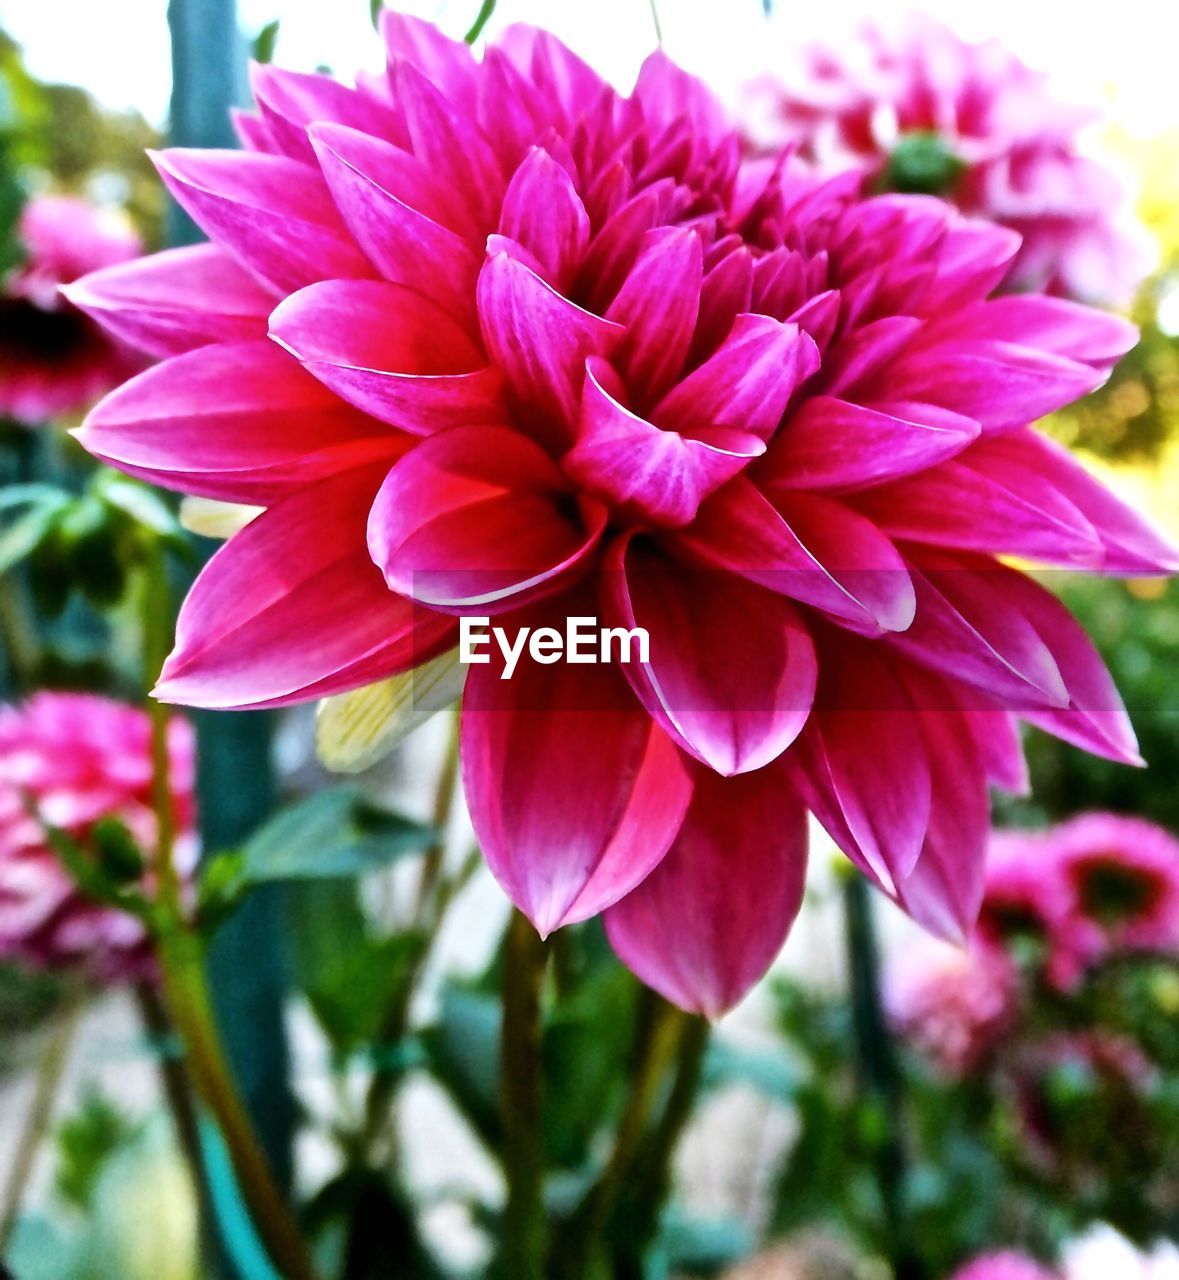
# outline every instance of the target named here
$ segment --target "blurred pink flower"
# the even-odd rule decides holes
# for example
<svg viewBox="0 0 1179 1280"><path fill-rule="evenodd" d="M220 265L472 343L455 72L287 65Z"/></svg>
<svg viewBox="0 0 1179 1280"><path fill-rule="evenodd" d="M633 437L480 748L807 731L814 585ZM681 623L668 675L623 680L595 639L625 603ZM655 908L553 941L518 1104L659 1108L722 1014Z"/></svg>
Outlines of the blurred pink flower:
<svg viewBox="0 0 1179 1280"><path fill-rule="evenodd" d="M1158 255L1133 213L1126 186L1112 170L1083 154L1077 137L1095 114L1065 105L1054 98L1047 75L1029 69L995 39L972 45L929 16L914 14L892 27L872 22L839 44L809 45L750 87L748 128L752 145L763 149L794 145L829 173L857 165L876 179L887 172L894 181L916 162L908 177L918 188L944 194L970 215L988 218L1021 234L1023 244L1003 287L1045 292L1092 302L1127 304ZM932 134L944 150L925 145Z"/></svg>
<svg viewBox="0 0 1179 1280"><path fill-rule="evenodd" d="M1076 929L1087 937L1090 955L1099 955L1111 948L1173 951L1179 947L1179 842L1162 828L1141 819L1102 813L1086 814L1056 828L1052 834L1053 854L1058 863L1069 916Z"/></svg>
<svg viewBox="0 0 1179 1280"><path fill-rule="evenodd" d="M94 270L135 258L144 248L131 226L79 199L59 195L32 198L23 209L18 232L25 260L0 282L0 415L31 426L83 409L142 367L143 361L60 295L59 288Z"/></svg>
<svg viewBox="0 0 1179 1280"><path fill-rule="evenodd" d="M1011 1251L1004 1251L980 1256L954 1273L952 1280L1059 1280L1057 1273L1043 1266L1028 1256Z"/></svg>
<svg viewBox="0 0 1179 1280"><path fill-rule="evenodd" d="M0 706L0 958L53 969L76 969L101 982L150 976L153 967L141 923L130 916L84 898L48 843L40 822L29 813L32 805L44 822L60 828L89 851L95 822L111 816L122 821L149 858L156 843L156 823L151 801L150 725L145 711L94 695L41 692L20 706ZM194 743L190 724L176 716L170 726L171 779L178 835L177 861L184 873L191 869L195 855L193 824Z"/></svg>
<svg viewBox="0 0 1179 1280"><path fill-rule="evenodd" d="M1009 959L1000 951L978 943L968 950L932 941L909 946L894 957L886 973L885 996L889 1017L901 1034L946 1074L958 1078L974 1071L1014 1025L1019 991L1018 977Z"/></svg>
<svg viewBox="0 0 1179 1280"><path fill-rule="evenodd" d="M584 616L649 631L649 660L624 665L521 662L508 680L499 657L468 669L462 724L464 790L486 859L511 898L545 932L604 911L613 945L642 978L681 1004L719 1014L768 966L800 906L808 805L857 864L930 930L961 938L977 914L988 825L988 783L1024 784L1014 712L1113 760L1137 761L1135 740L1109 676L1079 627L1050 593L994 557L1006 554L1118 573L1171 571L1174 550L1029 423L1097 387L1136 336L1124 321L1051 298L988 298L1018 248L1017 236L924 197L860 198L858 178L822 183L803 169L739 163L739 143L709 92L657 52L624 98L544 31L512 27L482 57L412 18L384 13L388 71L351 90L324 77L255 68L258 113L238 120L246 152L168 151L156 159L166 184L213 241L100 272L73 286L69 297L124 338L167 360L105 399L80 434L95 455L171 488L268 508L216 554L188 596L158 692L167 700L210 707L275 706L340 692L410 668L456 645L459 615L490 616L511 634Z"/></svg>

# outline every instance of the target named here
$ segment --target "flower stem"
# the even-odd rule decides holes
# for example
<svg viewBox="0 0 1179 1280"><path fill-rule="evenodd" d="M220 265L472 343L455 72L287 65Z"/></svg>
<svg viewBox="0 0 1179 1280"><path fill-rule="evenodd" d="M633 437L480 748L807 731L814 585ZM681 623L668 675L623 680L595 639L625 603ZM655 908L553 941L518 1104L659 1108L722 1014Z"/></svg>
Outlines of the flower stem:
<svg viewBox="0 0 1179 1280"><path fill-rule="evenodd" d="M494 14L497 4L497 0L484 0L472 25L464 37L465 44L472 45L479 38L487 23Z"/></svg>
<svg viewBox="0 0 1179 1280"><path fill-rule="evenodd" d="M543 1140L541 1036L541 990L549 949L523 914L514 910L508 928L504 969L503 1018L501 1044L501 1099L507 1199L504 1218L504 1274L515 1280L542 1280L545 1274L546 1220L542 1197L544 1156Z"/></svg>
<svg viewBox="0 0 1179 1280"><path fill-rule="evenodd" d="M74 995L60 1014L50 1032L38 1066L33 1096L0 1204L0 1257L3 1255L18 1217L34 1162L51 1124L54 1106L83 1007L81 999Z"/></svg>
<svg viewBox="0 0 1179 1280"><path fill-rule="evenodd" d="M649 0L650 9L656 37L657 44L661 49L664 41L662 28L658 9L657 0Z"/></svg>
<svg viewBox="0 0 1179 1280"><path fill-rule="evenodd" d="M910 1241L904 1205L905 1158L901 1127L902 1081L895 1046L884 1012L880 981L880 957L870 890L863 876L853 873L844 884L845 925L853 1025L858 1058L860 1085L863 1095L877 1107L885 1125L884 1136L878 1147L875 1173L884 1215L889 1251L897 1280L919 1280L926 1272Z"/></svg>
<svg viewBox="0 0 1179 1280"><path fill-rule="evenodd" d="M215 1119L224 1138L244 1200L274 1264L286 1280L314 1280L314 1272L298 1225L276 1182L246 1112L218 1039L206 977L204 944L186 915L174 852L175 824L171 794L168 743L169 711L163 704L149 698L153 776L153 798L157 821L156 878L156 939L170 1017L184 1045L186 1063L195 1087ZM171 613L164 555L158 544L152 547L146 566L143 625L144 664L149 681L155 682L171 639Z"/></svg>

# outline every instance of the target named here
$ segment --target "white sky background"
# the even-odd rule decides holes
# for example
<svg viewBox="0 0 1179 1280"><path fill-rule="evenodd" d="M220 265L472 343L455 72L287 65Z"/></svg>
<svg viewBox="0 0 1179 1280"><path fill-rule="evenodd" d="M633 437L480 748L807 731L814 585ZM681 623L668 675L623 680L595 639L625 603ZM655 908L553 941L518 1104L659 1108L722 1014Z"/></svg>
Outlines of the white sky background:
<svg viewBox="0 0 1179 1280"><path fill-rule="evenodd" d="M1179 121L1179 6L1171 0L986 0L923 0L923 4L872 4L862 0L776 0L774 18L767 26L759 0L658 0L666 50L725 92L747 75L771 64L774 47L808 33L835 33L869 12L882 17L918 6L948 22L970 38L998 35L1030 64L1052 70L1066 96L1079 101L1108 101L1116 117L1135 133L1145 135ZM157 125L166 119L170 74L165 0L0 0L0 25L24 46L29 67L39 78L82 85L109 107L138 109ZM367 0L238 0L242 29L250 36L273 18L282 20L276 62L299 70L327 64L346 80L357 67L378 65L380 53L368 19ZM501 0L490 30L521 18L547 26L613 80L625 85L655 42L648 0ZM404 0L401 8L437 20L450 34L462 35L478 8L478 0Z"/></svg>

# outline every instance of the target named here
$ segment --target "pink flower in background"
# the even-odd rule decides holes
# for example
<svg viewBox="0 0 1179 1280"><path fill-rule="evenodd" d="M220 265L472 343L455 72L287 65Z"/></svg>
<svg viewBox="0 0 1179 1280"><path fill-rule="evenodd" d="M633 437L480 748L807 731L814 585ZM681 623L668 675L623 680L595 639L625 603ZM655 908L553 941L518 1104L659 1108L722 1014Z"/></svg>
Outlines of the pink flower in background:
<svg viewBox="0 0 1179 1280"><path fill-rule="evenodd" d="M464 790L484 853L504 889L544 932L604 911L613 945L642 978L682 1004L715 1014L734 1003L771 961L800 906L808 806L858 866L932 931L963 937L982 897L989 785L1024 786L1016 714L1113 760L1137 761L1134 737L1102 662L1062 605L997 555L1118 573L1170 572L1176 556L1154 531L1028 424L1095 388L1135 337L1125 322L1054 298L989 298L1018 248L1018 236L923 197L860 198L858 178L822 182L800 168L740 167L738 141L705 89L657 53L624 98L546 33L516 26L477 59L429 25L386 12L387 73L349 89L326 78L256 68L257 114L239 119L246 152L170 151L157 158L164 180L212 241L92 275L68 291L75 303L164 362L105 399L80 434L94 454L170 488L268 508L215 555L188 597L158 695L210 708L280 705L348 690L419 664L456 645L459 615L489 616L510 634L585 616L650 633L649 661L587 665L522 661L508 680L497 656L468 670L462 725Z"/></svg>
<svg viewBox="0 0 1179 1280"><path fill-rule="evenodd" d="M49 845L40 822L29 813L31 805L45 823L62 829L87 850L96 821L110 816L122 821L149 857L157 839L151 796L150 726L146 712L99 696L41 692L21 706L0 706L0 958L53 969L77 969L100 981L140 978L151 974L151 958L143 928L135 918L84 898ZM171 781L178 835L177 858L183 871L191 869L196 851L193 827L194 742L190 725L177 716L170 725Z"/></svg>
<svg viewBox="0 0 1179 1280"><path fill-rule="evenodd" d="M1157 825L1140 819L1101 813L1086 814L1054 829L1052 840L1070 919L1087 936L1092 957L1114 948L1176 951L1179 946L1179 841Z"/></svg>
<svg viewBox="0 0 1179 1280"><path fill-rule="evenodd" d="M997 949L977 944L966 950L929 940L922 944L913 944L895 956L886 974L886 1001L890 1018L901 1034L947 1074L958 1078L975 1070L1013 1026L1017 1012L1018 976L1009 959Z"/></svg>
<svg viewBox="0 0 1179 1280"><path fill-rule="evenodd" d="M1003 1251L982 1256L974 1260L954 1273L952 1280L1060 1280L1056 1272L1043 1266L1028 1256L1010 1251Z"/></svg>
<svg viewBox="0 0 1179 1280"><path fill-rule="evenodd" d="M829 173L856 165L875 179L945 195L968 214L988 218L1021 234L1022 244L1004 288L1040 291L1092 302L1126 304L1158 256L1134 215L1125 186L1113 171L1082 153L1077 138L1094 114L1056 101L1045 74L1029 69L996 40L970 44L931 17L915 14L893 28L872 23L838 44L808 46L750 87L748 127L751 145L762 150L794 145Z"/></svg>
<svg viewBox="0 0 1179 1280"><path fill-rule="evenodd" d="M88 407L101 395L140 369L144 362L61 296L59 288L94 270L133 259L144 251L139 238L126 223L77 198L43 195L27 202L17 229L25 260L0 282L0 415L32 426Z"/></svg>

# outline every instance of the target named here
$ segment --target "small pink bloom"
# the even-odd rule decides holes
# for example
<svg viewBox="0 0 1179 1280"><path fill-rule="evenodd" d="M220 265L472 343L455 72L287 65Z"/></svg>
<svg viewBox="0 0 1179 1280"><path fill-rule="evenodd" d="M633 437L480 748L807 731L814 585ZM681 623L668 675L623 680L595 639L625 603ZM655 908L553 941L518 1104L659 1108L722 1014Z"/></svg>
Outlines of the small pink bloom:
<svg viewBox="0 0 1179 1280"><path fill-rule="evenodd" d="M266 67L254 73L258 114L239 119L245 152L169 150L156 158L164 181L212 242L92 274L69 291L78 305L164 362L112 393L88 418L80 438L99 457L171 488L267 508L211 560L186 601L158 695L200 707L276 706L339 692L406 670L456 645L459 615L488 616L510 635L587 615L650 634L649 659L619 666L522 661L508 680L499 659L469 669L463 708L463 778L477 836L498 881L543 932L609 910L611 934L631 965L683 1004L717 1013L747 990L786 936L802 880L801 797L858 866L933 932L964 937L982 899L989 785L1023 786L1016 714L1114 760L1137 761L1133 732L1100 658L1060 603L998 555L1121 573L1167 572L1178 562L1170 546L1030 424L1099 385L1136 336L1127 323L1055 298L990 298L1018 247L1018 237L925 197L861 198L858 179L822 182L805 168L741 163L739 139L706 89L656 53L624 97L546 32L515 26L477 57L427 24L386 11L387 73L355 87ZM765 821L721 820L751 804Z"/></svg>
<svg viewBox="0 0 1179 1280"><path fill-rule="evenodd" d="M960 1077L974 1071L1014 1025L1018 995L1018 976L1008 957L994 948L977 943L968 950L929 940L923 945L913 945L895 958L886 975L886 999L890 1017L902 1035L950 1076Z"/></svg>
<svg viewBox="0 0 1179 1280"><path fill-rule="evenodd" d="M894 28L871 22L840 44L807 46L749 88L747 128L755 151L795 146L829 173L856 166L876 178L882 174L946 196L968 214L989 219L1020 233L1023 244L1004 285L1008 290L1045 292L1086 301L1126 304L1158 256L1134 214L1127 190L1115 173L1082 153L1078 138L1093 113L1064 105L1054 97L1046 75L1029 69L995 39L972 45L929 16L913 15Z"/></svg>
<svg viewBox="0 0 1179 1280"><path fill-rule="evenodd" d="M1097 950L1122 949L1176 950L1179 946L1179 842L1161 827L1140 819L1101 813L1085 814L1055 829L1052 842L1066 892L1069 915L1088 932Z"/></svg>
<svg viewBox="0 0 1179 1280"><path fill-rule="evenodd" d="M1043 1266L1028 1256L1011 1251L1005 1251L983 1255L964 1266L954 1273L952 1280L1059 1280L1057 1273Z"/></svg>
<svg viewBox="0 0 1179 1280"><path fill-rule="evenodd" d="M81 200L72 197L44 196L31 199L22 212L18 233L25 260L0 283L0 415L31 426L86 408L98 397L142 367L143 361L120 343L109 338L103 329L61 295L60 288L95 270L132 259L142 253L142 242L129 226Z"/></svg>
<svg viewBox="0 0 1179 1280"><path fill-rule="evenodd" d="M78 969L100 982L150 977L152 964L143 928L135 918L84 898L46 839L42 822L62 829L86 851L93 851L92 832L100 818L121 820L149 859L156 844L149 720L144 711L99 696L41 692L19 707L0 707L0 957L51 969ZM176 716L169 729L172 792L178 836L177 859L183 873L191 869L195 855L193 824L194 742L189 723Z"/></svg>

